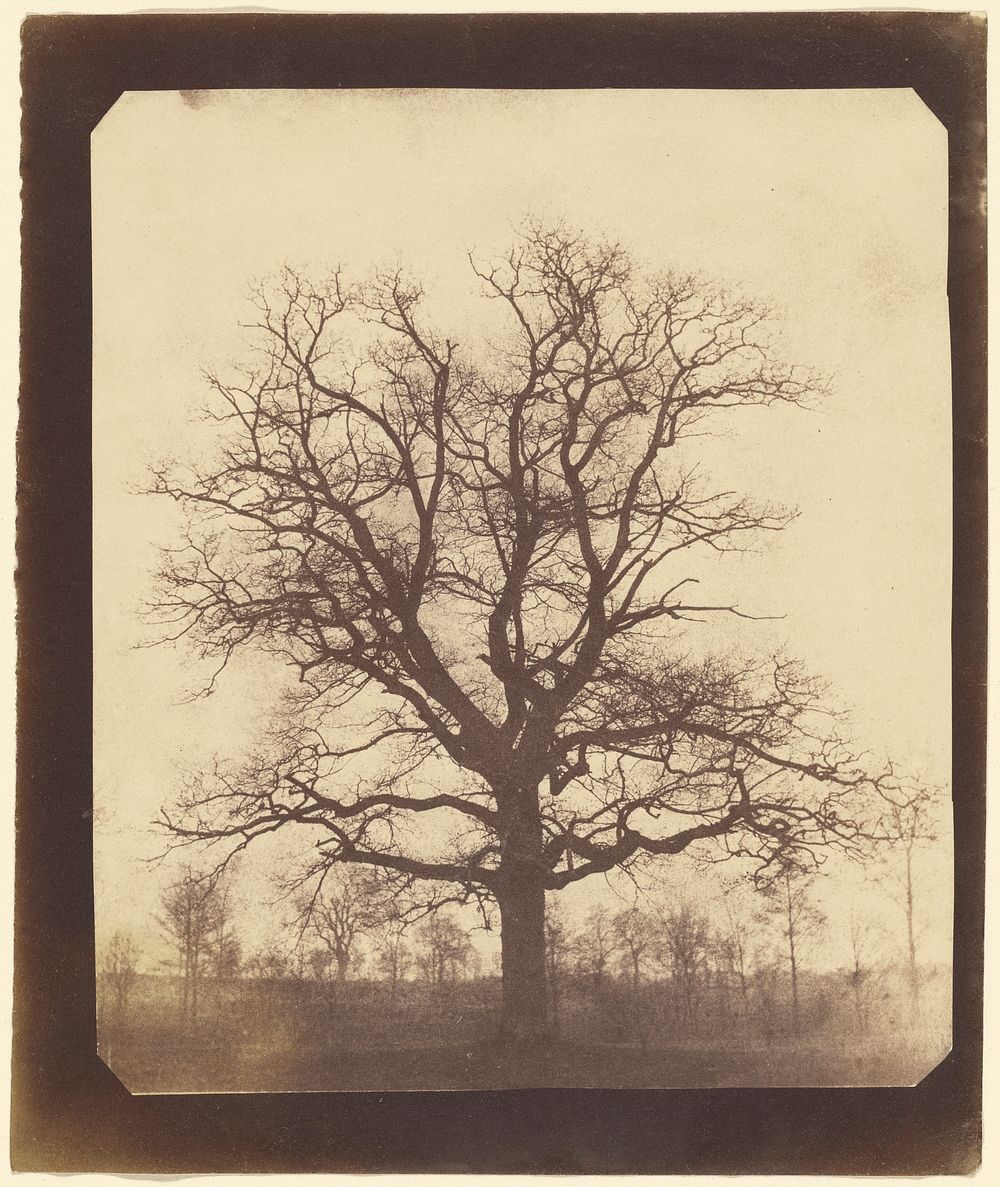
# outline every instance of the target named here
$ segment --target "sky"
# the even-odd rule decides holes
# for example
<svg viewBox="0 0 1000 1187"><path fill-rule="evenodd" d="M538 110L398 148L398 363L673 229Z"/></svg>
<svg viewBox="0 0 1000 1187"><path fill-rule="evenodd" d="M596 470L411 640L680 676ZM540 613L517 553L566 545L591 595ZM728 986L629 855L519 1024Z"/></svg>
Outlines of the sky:
<svg viewBox="0 0 1000 1187"><path fill-rule="evenodd" d="M775 410L741 419L736 430L706 446L707 471L725 474L723 487L800 509L798 519L759 554L729 559L706 579L708 593L779 621L755 624L752 645L765 652L780 644L829 683L863 743L935 781L946 781L950 767L950 388L946 295L947 167L945 131L912 91L351 91L126 93L93 133L94 350L95 858L99 935L121 925L149 931L160 876L142 863L163 846L147 827L185 768L246 747L265 718L275 674L252 660L238 665L211 700L181 703L205 676L176 648L136 649L151 633L139 614L161 546L176 539L177 510L139 492L149 463L198 457L205 432L193 417L207 397L200 370L245 358L249 284L289 263L317 275L338 265L360 278L377 262L400 262L425 282L430 318L466 343L488 330L491 307L482 305L465 253L501 254L527 215L622 241L642 267L696 271L759 295L780 311L783 355L831 373L832 393L816 411ZM940 945L947 941L948 868L943 856L933 874L941 884L931 921Z"/></svg>

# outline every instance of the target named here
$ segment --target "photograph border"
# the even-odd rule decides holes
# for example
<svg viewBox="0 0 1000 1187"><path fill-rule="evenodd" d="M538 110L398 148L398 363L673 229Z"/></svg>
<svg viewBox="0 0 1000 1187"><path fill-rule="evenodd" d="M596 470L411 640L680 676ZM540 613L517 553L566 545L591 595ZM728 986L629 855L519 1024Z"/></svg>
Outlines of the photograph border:
<svg viewBox="0 0 1000 1187"><path fill-rule="evenodd" d="M981 1134L986 722L986 499L985 19L969 13L886 12L406 16L402 15L192 14L27 17L22 27L22 327L18 479L18 756L16 818L12 1164L17 1171L146 1173L249 1172L705 1173L917 1175L971 1173L979 1163ZM91 322L90 133L125 91L344 87L603 88L913 88L949 132L949 298L953 407L954 524L952 667L955 910L953 1051L919 1086L895 1089L522 1090L451 1092L131 1096L97 1056L93 900L91 494Z"/></svg>

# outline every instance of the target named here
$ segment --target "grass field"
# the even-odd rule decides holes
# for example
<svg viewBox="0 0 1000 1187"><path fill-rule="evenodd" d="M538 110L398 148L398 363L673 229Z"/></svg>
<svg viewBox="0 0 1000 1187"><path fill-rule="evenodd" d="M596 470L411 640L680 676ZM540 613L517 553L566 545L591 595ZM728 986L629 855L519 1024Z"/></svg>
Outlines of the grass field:
<svg viewBox="0 0 1000 1187"><path fill-rule="evenodd" d="M335 990L297 983L258 985L238 981L206 986L198 1020L182 1022L174 980L164 977L145 977L123 1021L101 1027L101 1055L126 1086L134 1093L387 1091L492 1089L515 1086L629 1088L908 1085L919 1081L948 1051L944 1027L927 1019L918 1027L896 1024L858 1029L823 1011L797 1038L770 1020L727 1017L707 1005L695 1025L678 1023L666 994L649 985L638 1002L613 985L595 1000L593 992L567 993L562 1003L559 1032L529 1072L507 1069L495 1040L497 985L489 980L460 983L443 992L409 984L391 1003L380 986L354 982ZM622 1025L622 1003L631 1003L630 1022Z"/></svg>

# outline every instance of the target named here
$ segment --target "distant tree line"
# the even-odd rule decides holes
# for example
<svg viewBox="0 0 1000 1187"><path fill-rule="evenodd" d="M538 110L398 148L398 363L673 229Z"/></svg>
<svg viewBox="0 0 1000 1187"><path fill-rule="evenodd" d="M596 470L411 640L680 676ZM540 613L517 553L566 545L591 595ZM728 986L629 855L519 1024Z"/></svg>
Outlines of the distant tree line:
<svg viewBox="0 0 1000 1187"><path fill-rule="evenodd" d="M849 1003L852 1025L861 1034L899 998L909 1023L919 1020L924 971L918 956L915 883L920 847L934 837L933 814L928 804L923 812L900 812L897 842L878 879L862 885L849 907L840 968L817 958L830 942L831 932L815 890L817 873L788 862L762 887L730 877L710 900L696 900L688 890L668 886L613 907L603 903L574 918L558 901L547 904L545 939L547 1010L553 1033L657 1041L656 1028L694 1036L719 1023L767 1034L778 1030L798 1038L831 1008L818 1001L817 986ZM479 1005L488 1012L499 1005L499 970L473 941L469 920L450 903L411 903L391 893L374 871L335 868L307 895L292 896L296 914L264 941L246 949L236 931L232 872L201 871L187 864L163 891L156 925L171 954L155 970L170 982L180 1028L194 1032L204 1009L205 990L222 985L238 983L280 1015L294 987L309 987L335 1009L349 981L369 994L371 1009L395 1010L417 991L425 1003L463 983L480 983ZM100 1018L105 1035L125 1028L140 978L140 952L132 936L118 930L105 945L98 966ZM886 900L897 904L902 960L887 959ZM352 990L353 1009L362 999Z"/></svg>

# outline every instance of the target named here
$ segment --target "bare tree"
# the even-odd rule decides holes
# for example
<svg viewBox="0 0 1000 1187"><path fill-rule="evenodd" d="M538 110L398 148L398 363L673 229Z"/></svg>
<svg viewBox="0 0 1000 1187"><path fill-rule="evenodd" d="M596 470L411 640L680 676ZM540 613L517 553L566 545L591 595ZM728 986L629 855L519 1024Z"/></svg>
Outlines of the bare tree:
<svg viewBox="0 0 1000 1187"><path fill-rule="evenodd" d="M202 980L217 963L221 940L223 946L227 944L228 905L224 877L220 871L199 872L188 865L164 893L161 902L160 925L165 935L175 948L180 981L180 998L181 1012L186 1021L193 1022L197 1019L199 995Z"/></svg>
<svg viewBox="0 0 1000 1187"><path fill-rule="evenodd" d="M598 906L591 909L574 935L573 945L578 971L591 979L595 988L600 988L611 971L614 961L620 950L621 940L611 915L605 907Z"/></svg>
<svg viewBox="0 0 1000 1187"><path fill-rule="evenodd" d="M413 958L412 950L406 939L406 923L397 918L387 920L382 926L377 946L377 956L376 967L388 979L390 988L390 1004L395 1004L400 983L407 973Z"/></svg>
<svg viewBox="0 0 1000 1187"><path fill-rule="evenodd" d="M708 960L709 982L714 992L715 1008L719 1018L744 1018L743 996L739 988L738 959L731 938L722 932L714 931L712 937Z"/></svg>
<svg viewBox="0 0 1000 1187"><path fill-rule="evenodd" d="M572 943L568 922L559 902L547 904L545 920L546 968L551 1023L553 1034L558 1034L560 1023L563 986L572 948Z"/></svg>
<svg viewBox="0 0 1000 1187"><path fill-rule="evenodd" d="M668 912L662 919L663 951L675 985L680 987L684 1021L690 1026L694 1023L698 1004L700 987L706 968L711 937L708 919L704 912L685 902Z"/></svg>
<svg viewBox="0 0 1000 1187"><path fill-rule="evenodd" d="M311 948L305 955L305 965L312 980L317 983L322 983L326 981L333 958L329 949L324 945Z"/></svg>
<svg viewBox="0 0 1000 1187"><path fill-rule="evenodd" d="M750 910L740 895L739 884L728 886L722 896L722 933L719 939L720 950L728 960L738 980L740 999L740 1015L745 1022L750 1012L750 937L760 924L759 913Z"/></svg>
<svg viewBox="0 0 1000 1187"><path fill-rule="evenodd" d="M113 1026L120 1026L126 1019L129 1002L138 978L138 951L131 937L121 931L116 931L105 949L99 972L99 982L106 1021Z"/></svg>
<svg viewBox="0 0 1000 1187"><path fill-rule="evenodd" d="M429 985L436 987L442 987L454 982L469 960L472 952L472 946L467 934L454 918L441 911L435 911L416 929L415 937L420 946L417 961Z"/></svg>
<svg viewBox="0 0 1000 1187"><path fill-rule="evenodd" d="M643 960L648 957L654 942L656 929L655 921L649 913L640 909L637 905L616 913L611 923L618 938L620 959L631 981L633 993L637 992L640 984Z"/></svg>
<svg viewBox="0 0 1000 1187"><path fill-rule="evenodd" d="M825 922L825 916L812 900L812 871L804 868L791 859L786 858L774 879L766 885L765 891L775 905L787 954L791 994L793 1032L797 1037L801 1034L800 969L803 949L815 936Z"/></svg>
<svg viewBox="0 0 1000 1187"><path fill-rule="evenodd" d="M245 972L253 980L269 982L277 982L296 979L298 968L291 952L272 940L261 945L252 952L245 964ZM315 967L310 960L310 966Z"/></svg>
<svg viewBox="0 0 1000 1187"><path fill-rule="evenodd" d="M886 823L890 846L883 869L883 883L902 910L905 921L907 945L907 969L911 1012L915 1015L919 1012L920 976L917 954L915 895L919 854L926 845L936 839L942 807L940 792L925 787L903 802L889 804L886 816Z"/></svg>
<svg viewBox="0 0 1000 1187"><path fill-rule="evenodd" d="M233 927L228 887L224 885L221 889L221 904L216 916L215 925L210 940L208 963L208 974L221 980L234 978L239 974L242 962L242 947L240 939Z"/></svg>
<svg viewBox="0 0 1000 1187"><path fill-rule="evenodd" d="M849 969L849 979L857 1022L861 1030L867 1030L869 1023L869 990L876 971L875 955L879 945L884 939L883 931L855 899L851 902L848 913L848 936L851 954L851 963Z"/></svg>
<svg viewBox="0 0 1000 1187"><path fill-rule="evenodd" d="M388 911L384 901L384 888L371 871L346 867L333 871L324 878L313 896L303 904L303 922L327 949L335 965L337 984L346 982L349 969L357 951L357 942L374 931L385 919Z"/></svg>
<svg viewBox="0 0 1000 1187"><path fill-rule="evenodd" d="M318 284L290 272L255 295L258 360L239 373L207 376L215 401L208 413L224 440L216 464L157 471L152 489L184 505L191 521L182 549L168 552L155 611L171 639L185 637L220 670L242 648L262 649L288 664L298 681L254 756L193 778L162 822L178 841L228 842L230 853L279 828L298 827L319 837L307 875L341 864L376 866L405 886L437 882L454 901L498 904L502 939L502 1035L509 1046L535 1052L545 1037L545 894L591 876L712 841L766 865L780 849L862 843L895 783L891 773L868 771L819 713L821 690L791 662L685 657L674 642L677 624L744 612L693 597L687 553L730 550L787 524L790 514L701 486L686 438L747 407L805 403L824 386L814 374L774 359L763 307L684 274L644 281L620 247L532 226L503 261L473 267L500 310L494 344L476 353L431 328L423 318L420 286L394 271L352 288L339 275Z"/></svg>

